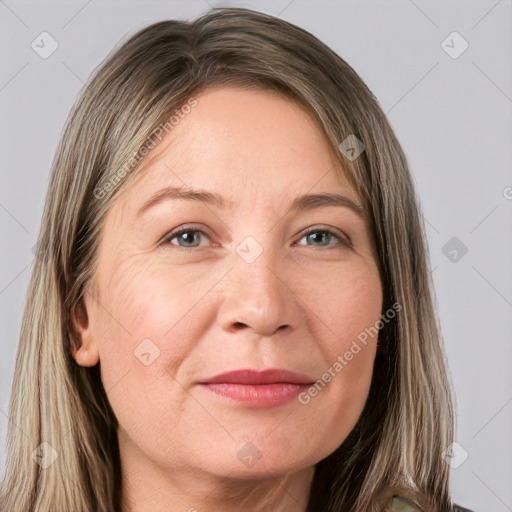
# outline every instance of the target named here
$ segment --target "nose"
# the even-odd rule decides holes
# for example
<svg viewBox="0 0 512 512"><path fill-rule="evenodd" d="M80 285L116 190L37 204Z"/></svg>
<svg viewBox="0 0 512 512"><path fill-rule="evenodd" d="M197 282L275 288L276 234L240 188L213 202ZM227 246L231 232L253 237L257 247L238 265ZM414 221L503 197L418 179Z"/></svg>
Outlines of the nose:
<svg viewBox="0 0 512 512"><path fill-rule="evenodd" d="M291 331L297 329L301 316L302 307L299 298L294 294L291 272L289 266L287 271L283 265L277 262L274 254L269 251L264 250L255 261L249 263L236 255L234 266L230 272L224 286L224 299L218 311L218 320L222 328L227 332L237 332L244 329L249 330L260 336L268 337L287 330Z"/></svg>

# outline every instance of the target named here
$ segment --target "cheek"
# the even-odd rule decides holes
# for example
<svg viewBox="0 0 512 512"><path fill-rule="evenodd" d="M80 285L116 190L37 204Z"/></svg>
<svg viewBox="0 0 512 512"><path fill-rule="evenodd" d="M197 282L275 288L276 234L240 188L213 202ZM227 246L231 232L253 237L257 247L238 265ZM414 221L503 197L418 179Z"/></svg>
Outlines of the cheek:
<svg viewBox="0 0 512 512"><path fill-rule="evenodd" d="M154 386L161 381L167 386L171 378L194 348L194 340L199 340L211 321L210 314L202 301L221 276L212 271L206 276L195 275L191 272L178 272L156 268L135 261L119 266L105 283L101 307L97 308L96 337L98 344L103 382L107 390L129 374L129 380L137 385L143 392L145 387Z"/></svg>
<svg viewBox="0 0 512 512"><path fill-rule="evenodd" d="M344 265L331 272L326 272L302 282L299 292L315 330L317 339L323 339L324 354L327 361L334 361L338 355L349 349L351 342L359 337L366 340L368 345L376 343L375 326L378 325L382 309L382 290L380 278L377 268L372 264L365 264L357 261L351 264ZM325 333L321 337L320 332Z"/></svg>
<svg viewBox="0 0 512 512"><path fill-rule="evenodd" d="M332 273L329 279L324 281L324 287L313 286L303 291L304 297L308 297L307 306L316 313L310 316L316 320L316 340L322 340L321 348L325 365L320 369L321 375L315 386L302 395L302 403L312 405L311 409L318 407L327 411L337 433L343 438L355 424L364 406L369 390L372 378L380 320L382 311L382 288L377 269L373 266L360 266L347 267L337 273Z"/></svg>
<svg viewBox="0 0 512 512"><path fill-rule="evenodd" d="M155 429L155 421L162 421L169 429L176 428L179 416L178 411L183 409L183 394L179 385L173 377L181 364L187 357L192 347L187 314L195 297L195 293L178 293L181 283L174 282L170 284L161 279L153 278L140 268L127 270L123 267L123 274L131 278L119 277L109 283L108 291L104 295L105 306L99 308L98 343L102 381L112 408L121 426L133 439L148 439L147 432Z"/></svg>

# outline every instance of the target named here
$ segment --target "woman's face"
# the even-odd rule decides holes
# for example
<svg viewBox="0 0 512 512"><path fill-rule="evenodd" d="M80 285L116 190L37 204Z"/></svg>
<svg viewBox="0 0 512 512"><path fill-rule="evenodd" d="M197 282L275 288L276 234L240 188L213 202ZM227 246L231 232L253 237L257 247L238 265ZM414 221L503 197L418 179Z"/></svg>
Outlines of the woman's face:
<svg viewBox="0 0 512 512"><path fill-rule="evenodd" d="M315 122L298 105L271 92L216 87L197 96L197 102L151 153L139 177L131 182L105 217L94 278L97 288L84 296L88 320L82 319L79 328L84 349L74 355L80 364L93 365L99 360L103 384L119 423L121 455L130 453L140 461L162 470L201 471L244 479L293 471L312 466L335 450L345 440L361 413L370 387L377 337L353 344L359 335L380 320L382 302L381 284L368 227L357 209L350 206L359 200L350 184L336 172L336 161ZM270 369L293 372L302 376L268 373L266 385L248 373L214 379L223 373L241 370L265 371ZM319 198L304 199L312 194L335 194L347 198L336 203ZM189 192L187 197L177 197L176 187ZM309 389L318 380L316 391Z"/></svg>

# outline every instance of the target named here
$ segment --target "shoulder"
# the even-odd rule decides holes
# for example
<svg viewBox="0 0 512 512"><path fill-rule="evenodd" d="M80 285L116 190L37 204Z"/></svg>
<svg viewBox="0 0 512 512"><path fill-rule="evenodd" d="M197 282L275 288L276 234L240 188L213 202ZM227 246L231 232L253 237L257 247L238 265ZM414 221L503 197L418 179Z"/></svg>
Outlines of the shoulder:
<svg viewBox="0 0 512 512"><path fill-rule="evenodd" d="M412 501L404 496L394 495L396 496L392 496L383 512L422 512L420 508ZM451 512L472 512L471 510L462 507L454 504Z"/></svg>
<svg viewBox="0 0 512 512"><path fill-rule="evenodd" d="M421 512L421 511L414 502L404 496L394 495L390 499L385 508L383 512Z"/></svg>

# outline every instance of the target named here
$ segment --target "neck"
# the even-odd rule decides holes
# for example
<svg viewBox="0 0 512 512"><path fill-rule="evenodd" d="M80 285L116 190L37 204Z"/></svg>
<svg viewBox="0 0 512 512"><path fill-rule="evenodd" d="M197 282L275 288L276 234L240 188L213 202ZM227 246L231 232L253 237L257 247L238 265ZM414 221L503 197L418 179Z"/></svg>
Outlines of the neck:
<svg viewBox="0 0 512 512"><path fill-rule="evenodd" d="M200 469L179 467L169 468L162 468L141 454L123 451L122 456L122 512L151 512L163 510L171 510L187 512L238 512L242 509L246 512L306 512L315 466L304 468L298 471L285 474L267 474L263 477L255 479L238 479L228 475L211 474Z"/></svg>

